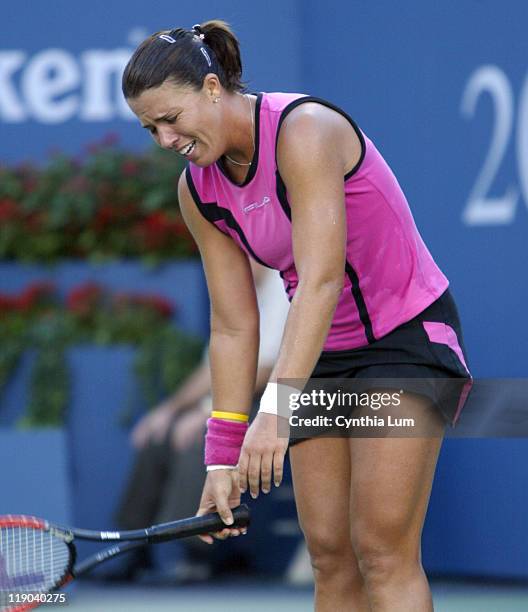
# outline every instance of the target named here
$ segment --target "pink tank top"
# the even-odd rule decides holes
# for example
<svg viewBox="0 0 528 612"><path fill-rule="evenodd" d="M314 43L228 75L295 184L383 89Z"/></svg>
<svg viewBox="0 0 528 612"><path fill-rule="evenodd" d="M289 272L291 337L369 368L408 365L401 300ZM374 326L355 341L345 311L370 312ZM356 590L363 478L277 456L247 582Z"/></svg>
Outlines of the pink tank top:
<svg viewBox="0 0 528 612"><path fill-rule="evenodd" d="M298 94L264 93L257 96L255 124L256 134L256 151L244 184L236 184L228 177L220 161L205 168L189 164L186 175L189 188L195 202L204 217L229 236L252 257L266 266L279 270L289 299L293 298L299 282L293 256L291 214L287 191L278 171L276 160L276 143L281 124L287 114L304 102L317 102L334 110L347 118L357 133L362 145L361 157L356 166L344 176L344 185L347 227L346 264L344 272L344 287L324 347L325 351L345 350L360 347L379 339L424 310L446 290L449 282L435 263L417 229L405 197L393 173L373 144L342 110L323 100Z"/></svg>

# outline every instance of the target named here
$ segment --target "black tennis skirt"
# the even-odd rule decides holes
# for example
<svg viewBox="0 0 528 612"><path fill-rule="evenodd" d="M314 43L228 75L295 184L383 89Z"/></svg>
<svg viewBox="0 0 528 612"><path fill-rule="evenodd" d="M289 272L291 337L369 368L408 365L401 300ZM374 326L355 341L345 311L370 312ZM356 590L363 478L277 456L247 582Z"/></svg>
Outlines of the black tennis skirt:
<svg viewBox="0 0 528 612"><path fill-rule="evenodd" d="M353 379L361 386L361 379L372 389L377 385L373 379L383 379L381 386L386 388L403 386L406 391L425 396L431 400L446 424L455 425L471 388L471 375L468 367L458 312L449 288L434 302L417 316L371 344L355 349L340 351L323 351L313 371L311 379ZM306 438L291 438L292 445Z"/></svg>

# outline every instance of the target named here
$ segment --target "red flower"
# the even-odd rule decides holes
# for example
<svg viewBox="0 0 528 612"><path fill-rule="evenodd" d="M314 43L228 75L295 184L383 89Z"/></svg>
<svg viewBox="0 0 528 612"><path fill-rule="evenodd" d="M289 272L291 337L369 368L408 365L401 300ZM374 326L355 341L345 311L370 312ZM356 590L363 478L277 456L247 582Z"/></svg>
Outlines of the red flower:
<svg viewBox="0 0 528 612"><path fill-rule="evenodd" d="M25 222L25 228L31 232L41 231L45 219L45 215L40 211L37 212L31 213L26 217Z"/></svg>
<svg viewBox="0 0 528 612"><path fill-rule="evenodd" d="M138 206L136 202L128 202L128 203L121 206L120 209L120 213L122 217L130 218L138 215Z"/></svg>
<svg viewBox="0 0 528 612"><path fill-rule="evenodd" d="M114 185L107 181L102 182L95 185L97 197L102 201L108 200L113 198L115 190Z"/></svg>
<svg viewBox="0 0 528 612"><path fill-rule="evenodd" d="M95 142L89 143L84 149L90 154L97 154L104 149L114 147L118 143L119 139L119 135L115 132L109 132L100 140Z"/></svg>
<svg viewBox="0 0 528 612"><path fill-rule="evenodd" d="M169 227L169 223L166 212L158 211L148 215L136 228L136 231L140 240L146 250L155 250L164 247L166 243L167 233L167 228Z"/></svg>
<svg viewBox="0 0 528 612"><path fill-rule="evenodd" d="M173 221L170 226L171 234L176 237L190 237L190 234L184 222L178 219Z"/></svg>
<svg viewBox="0 0 528 612"><path fill-rule="evenodd" d="M39 281L28 286L16 299L18 308L23 311L28 311L35 307L44 299L49 298L52 296L56 289L55 285L53 283L46 281Z"/></svg>
<svg viewBox="0 0 528 612"><path fill-rule="evenodd" d="M93 282L87 282L73 289L66 297L66 306L68 310L79 316L83 317L88 316L93 313L97 306L100 302L103 295L103 290L101 286Z"/></svg>
<svg viewBox="0 0 528 612"><path fill-rule="evenodd" d="M116 209L110 205L104 204L99 207L95 215L94 224L97 229L101 230L114 223L117 219L119 215Z"/></svg>
<svg viewBox="0 0 528 612"><path fill-rule="evenodd" d="M100 142L91 142L93 143L88 143L84 148L85 152L89 154L90 155L94 155L98 154L101 150L102 146Z"/></svg>
<svg viewBox="0 0 528 612"><path fill-rule="evenodd" d="M16 297L3 294L0 294L0 313L5 314L12 312L17 310L17 301Z"/></svg>
<svg viewBox="0 0 528 612"><path fill-rule="evenodd" d="M121 169L124 176L130 177L134 176L138 173L140 169L140 165L136 161L132 160L125 160L122 165Z"/></svg>
<svg viewBox="0 0 528 612"><path fill-rule="evenodd" d="M118 144L120 137L118 133L112 131L105 134L101 141L101 144L106 147L112 147Z"/></svg>
<svg viewBox="0 0 528 612"><path fill-rule="evenodd" d="M88 181L86 177L81 175L77 175L72 177L63 187L63 191L69 193L73 193L80 194L86 192L88 189L89 185Z"/></svg>
<svg viewBox="0 0 528 612"><path fill-rule="evenodd" d="M157 250L170 247L177 241L185 240L192 243L190 235L183 221L178 217L174 218L164 211L158 211L148 215L142 222L137 224L134 232L138 239L144 250Z"/></svg>
<svg viewBox="0 0 528 612"><path fill-rule="evenodd" d="M122 309L138 307L152 310L164 318L169 318L173 316L175 309L172 303L167 299L158 295L122 294L114 295L114 303L117 308Z"/></svg>
<svg viewBox="0 0 528 612"><path fill-rule="evenodd" d="M5 199L0 200L0 223L14 221L21 219L23 216L23 212L18 204L14 200L7 198L3 198Z"/></svg>
<svg viewBox="0 0 528 612"><path fill-rule="evenodd" d="M170 221L166 212L164 211L156 211L146 216L144 221L145 227L152 230L159 231L166 229Z"/></svg>
<svg viewBox="0 0 528 612"><path fill-rule="evenodd" d="M165 298L161 296L146 296L144 302L145 305L152 308L156 311L164 318L169 318L173 316L175 310L171 302Z"/></svg>
<svg viewBox="0 0 528 612"><path fill-rule="evenodd" d="M51 297L54 293L56 288L54 284L46 281L40 281L31 284L18 295L10 295L0 294L0 312L6 313L9 312L28 312Z"/></svg>
<svg viewBox="0 0 528 612"><path fill-rule="evenodd" d="M38 180L36 176L29 176L29 175L23 179L23 189L25 193L31 193L35 191L38 186Z"/></svg>

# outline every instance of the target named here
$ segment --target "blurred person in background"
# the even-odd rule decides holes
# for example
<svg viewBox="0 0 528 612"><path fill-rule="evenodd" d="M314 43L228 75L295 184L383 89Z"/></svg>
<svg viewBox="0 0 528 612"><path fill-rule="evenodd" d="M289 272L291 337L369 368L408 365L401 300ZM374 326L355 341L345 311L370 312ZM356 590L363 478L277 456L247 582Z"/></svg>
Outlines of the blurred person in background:
<svg viewBox="0 0 528 612"><path fill-rule="evenodd" d="M281 483L288 437L278 435L278 381L292 378L302 389L309 378L404 378L407 391L411 379L469 379L456 307L448 288L449 282L433 260L416 227L403 191L376 147L345 112L327 101L297 93L248 93L242 81L242 66L238 40L224 21L210 21L189 29L178 28L153 34L136 49L123 74L123 92L131 109L160 146L184 156L190 162L178 185L181 211L200 249L212 304L210 354L214 408L208 421L205 452L207 473L198 515L217 509L227 529L201 538L208 543L237 534L231 514L247 487L254 498ZM297 508L314 569L316 611L431 612L431 592L421 562L421 535L445 424L456 422L462 402L443 407L433 384L430 395L408 391L401 400L400 413L416 419L428 434L421 437L315 437L291 440L290 455ZM278 358L249 430L248 418L255 386L259 337L258 313L248 256L280 271L291 303Z"/></svg>
<svg viewBox="0 0 528 612"><path fill-rule="evenodd" d="M138 453L116 516L119 529L136 529L156 523L166 522L194 515L199 502L205 476L203 470L204 432L212 407L210 365L206 350L202 362L174 393L142 417L131 431L131 442ZM281 279L275 271L252 262L260 314L261 337L255 394L259 396L266 385L277 357L289 305ZM209 548L196 539L182 540L187 558L179 563L157 568L158 578L170 581L203 579L210 575L211 569L208 559ZM160 563L148 557L151 551L146 547L129 555L129 561L123 570L111 576L115 579L133 580L141 570ZM150 574L157 574L154 568Z"/></svg>

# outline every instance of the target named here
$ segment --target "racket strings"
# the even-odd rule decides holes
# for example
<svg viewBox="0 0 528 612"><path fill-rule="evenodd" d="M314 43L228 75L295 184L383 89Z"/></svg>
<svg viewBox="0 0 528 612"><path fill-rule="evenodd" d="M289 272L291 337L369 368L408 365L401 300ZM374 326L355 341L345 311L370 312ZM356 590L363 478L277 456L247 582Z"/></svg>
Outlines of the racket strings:
<svg viewBox="0 0 528 612"><path fill-rule="evenodd" d="M69 564L70 556L70 550L66 543L59 538L41 529L13 526L15 527L0 527L0 610L9 610L5 605L9 603L9 595L16 593L46 592L56 586L63 576Z"/></svg>

